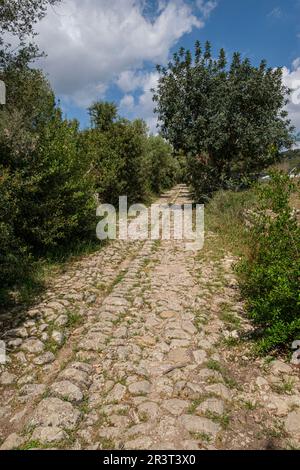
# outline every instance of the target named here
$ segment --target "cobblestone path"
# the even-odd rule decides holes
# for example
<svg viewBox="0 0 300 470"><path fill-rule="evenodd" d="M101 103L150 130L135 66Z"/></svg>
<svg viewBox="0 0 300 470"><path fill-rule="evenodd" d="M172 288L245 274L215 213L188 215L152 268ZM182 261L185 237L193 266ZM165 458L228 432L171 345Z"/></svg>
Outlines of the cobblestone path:
<svg viewBox="0 0 300 470"><path fill-rule="evenodd" d="M67 448L72 449L242 449L300 448L300 387L299 370L281 360L270 361L251 357L245 344L237 339L252 329L246 320L233 271L234 258L228 254L218 258L204 248L201 252L186 251L183 241L175 240L150 241L116 241L71 266L64 274L56 278L38 305L19 316L1 318L4 339L8 348L8 363L0 368L0 441L3 449ZM161 198L159 202L189 203L189 197L185 186L178 186ZM207 238L217 236L207 232Z"/></svg>

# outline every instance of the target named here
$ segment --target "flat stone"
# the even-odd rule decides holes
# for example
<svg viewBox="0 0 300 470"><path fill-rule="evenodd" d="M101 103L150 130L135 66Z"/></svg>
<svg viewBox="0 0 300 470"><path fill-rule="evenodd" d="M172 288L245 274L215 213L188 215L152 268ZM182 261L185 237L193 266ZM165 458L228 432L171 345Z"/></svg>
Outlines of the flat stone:
<svg viewBox="0 0 300 470"><path fill-rule="evenodd" d="M74 430L80 418L80 412L73 407L72 404L61 400L57 398L46 398L41 401L34 412L30 424L34 426L38 426L45 427L50 426L57 427L61 427L68 430Z"/></svg>
<svg viewBox="0 0 300 470"><path fill-rule="evenodd" d="M165 332L165 337L168 339L175 339L188 340L190 339L190 335L186 332L180 329L170 329Z"/></svg>
<svg viewBox="0 0 300 470"><path fill-rule="evenodd" d="M83 399L83 394L77 385L74 385L72 382L65 380L64 381L58 382L53 383L50 388L51 393L58 396L60 398L65 399L73 403L80 403Z"/></svg>
<svg viewBox="0 0 300 470"><path fill-rule="evenodd" d="M198 365L200 365L207 361L207 353L203 350L197 350L199 351L194 351L193 354L195 360Z"/></svg>
<svg viewBox="0 0 300 470"><path fill-rule="evenodd" d="M14 416L10 418L9 422L12 423L19 423L22 418L26 415L27 411L28 411L26 407L24 407L23 410L13 415Z"/></svg>
<svg viewBox="0 0 300 470"><path fill-rule="evenodd" d="M161 311L160 315L162 319L167 319L172 318L176 316L176 312L169 310L167 310L162 312Z"/></svg>
<svg viewBox="0 0 300 470"><path fill-rule="evenodd" d="M64 305L61 304L61 303L54 301L50 302L47 306L48 308L53 309L57 311L60 311L64 309Z"/></svg>
<svg viewBox="0 0 300 470"><path fill-rule="evenodd" d="M138 412L143 415L145 415L150 419L155 419L158 413L159 409L158 405L156 403L152 402L144 402L138 406Z"/></svg>
<svg viewBox="0 0 300 470"><path fill-rule="evenodd" d="M21 327L13 330L11 330L8 332L9 336L20 338L24 338L23 339L28 337L28 333L26 329Z"/></svg>
<svg viewBox="0 0 300 470"><path fill-rule="evenodd" d="M27 360L25 354L23 352L19 352L14 355L14 356L17 361L23 364L26 364L27 362Z"/></svg>
<svg viewBox="0 0 300 470"><path fill-rule="evenodd" d="M141 345L144 346L155 346L156 342L156 340L153 336L147 335L145 335L139 338L136 338L136 343Z"/></svg>
<svg viewBox="0 0 300 470"><path fill-rule="evenodd" d="M40 333L42 333L46 330L48 329L48 324L44 323L43 323L39 325L39 329L38 327Z"/></svg>
<svg viewBox="0 0 300 470"><path fill-rule="evenodd" d="M106 336L101 333L100 333L94 332L96 333L91 333L79 343L79 348L83 350L90 351L100 351L104 348L106 340Z"/></svg>
<svg viewBox="0 0 300 470"><path fill-rule="evenodd" d="M293 370L292 367L282 361L278 360L276 360L271 363L271 369L272 373L276 375L281 374L288 374L292 373Z"/></svg>
<svg viewBox="0 0 300 470"><path fill-rule="evenodd" d="M120 384L116 384L113 389L109 393L107 398L107 402L120 402L124 397L126 393L126 388L125 386Z"/></svg>
<svg viewBox="0 0 300 470"><path fill-rule="evenodd" d="M51 352L49 351L33 359L33 363L37 365L43 365L51 363L55 360L55 355Z"/></svg>
<svg viewBox="0 0 300 470"><path fill-rule="evenodd" d="M7 343L9 348L14 348L12 349L20 347L22 345L23 341L21 338L17 338L15 339L7 341L9 342Z"/></svg>
<svg viewBox="0 0 300 470"><path fill-rule="evenodd" d="M173 415L177 416L181 415L184 411L186 411L189 405L189 402L184 400L176 399L177 398L173 399L167 400L163 402L163 408L169 412Z"/></svg>
<svg viewBox="0 0 300 470"><path fill-rule="evenodd" d="M128 429L126 431L126 435L127 433L128 437L133 437L138 436L149 435L150 432L153 428L153 424L149 422L145 423L142 423L134 425Z"/></svg>
<svg viewBox="0 0 300 470"><path fill-rule="evenodd" d="M199 445L197 441L193 440L184 440L182 443L182 448L179 450L198 450L199 452Z"/></svg>
<svg viewBox="0 0 300 470"><path fill-rule="evenodd" d="M145 450L150 449L152 444L152 440L148 437L142 436L136 439L129 441L125 443L125 449L128 450L139 450L137 449Z"/></svg>
<svg viewBox="0 0 300 470"><path fill-rule="evenodd" d="M183 330L192 335L196 334L197 332L197 330L193 323L190 321L184 321L182 324L182 326Z"/></svg>
<svg viewBox="0 0 300 470"><path fill-rule="evenodd" d="M32 383L36 380L36 374L34 373L31 375L25 375L21 377L18 381L18 385L20 385L20 386Z"/></svg>
<svg viewBox="0 0 300 470"><path fill-rule="evenodd" d="M203 349L208 350L212 348L215 342L212 340L206 339L202 339L198 342L198 346Z"/></svg>
<svg viewBox="0 0 300 470"><path fill-rule="evenodd" d="M225 400L229 400L231 397L231 393L229 389L225 386L222 384L214 384L212 385L206 386L205 389L208 393L214 393L219 396Z"/></svg>
<svg viewBox="0 0 300 470"><path fill-rule="evenodd" d="M209 398L199 405L196 409L196 413L203 413L210 412L215 414L222 415L224 412L224 402L215 398Z"/></svg>
<svg viewBox="0 0 300 470"><path fill-rule="evenodd" d="M256 381L256 385L257 385L259 389L266 389L266 390L270 388L270 386L267 380L263 377L257 377Z"/></svg>
<svg viewBox="0 0 300 470"><path fill-rule="evenodd" d="M3 385L9 385L13 384L16 380L16 375L13 374L6 371L2 373L0 379L0 384Z"/></svg>
<svg viewBox="0 0 300 470"><path fill-rule="evenodd" d="M206 433L211 435L215 438L217 434L221 429L220 425L215 423L209 419L191 415L185 415L180 418L181 423L186 430L192 433Z"/></svg>
<svg viewBox="0 0 300 470"><path fill-rule="evenodd" d="M44 351L45 347L44 343L37 339L27 339L27 340L23 342L22 347L21 349L30 353L36 354L40 353Z"/></svg>
<svg viewBox="0 0 300 470"><path fill-rule="evenodd" d="M128 301L126 299L118 297L114 297L110 296L103 302L103 305L107 306L118 306L129 307L130 305Z"/></svg>
<svg viewBox="0 0 300 470"><path fill-rule="evenodd" d="M196 399L204 392L203 387L201 384L192 382L188 382L184 387L182 391L185 397L195 400Z"/></svg>
<svg viewBox="0 0 300 470"><path fill-rule="evenodd" d="M54 426L48 426L46 427L39 427L35 429L31 437L32 442L33 441L37 441L43 444L45 444L57 442L61 441L67 438L68 436L66 432L58 427Z"/></svg>
<svg viewBox="0 0 300 470"><path fill-rule="evenodd" d="M60 315L55 321L55 323L56 325L61 327L67 325L69 320L67 315Z"/></svg>
<svg viewBox="0 0 300 470"><path fill-rule="evenodd" d="M0 448L0 450L13 450L18 448L24 444L26 440L24 437L22 437L15 433L9 435L5 441Z"/></svg>
<svg viewBox="0 0 300 470"><path fill-rule="evenodd" d="M176 349L185 348L189 348L190 346L190 340L178 339L173 339L170 344L170 349Z"/></svg>
<svg viewBox="0 0 300 470"><path fill-rule="evenodd" d="M142 395L147 394L150 392L151 388L151 386L150 382L146 381L139 381L141 382L136 382L131 384L128 388L129 392L133 395Z"/></svg>
<svg viewBox="0 0 300 470"><path fill-rule="evenodd" d="M26 401L29 397L32 398L33 398L43 394L44 393L46 389L46 385L42 384L25 384L20 390L20 396L22 397L26 397Z"/></svg>
<svg viewBox="0 0 300 470"><path fill-rule="evenodd" d="M59 331L53 331L51 338L55 341L60 347L64 342L65 337L63 333Z"/></svg>
<svg viewBox="0 0 300 470"><path fill-rule="evenodd" d="M70 368L74 368L82 371L88 373L86 374L91 374L93 370L93 368L90 364L83 362L78 362L78 361L69 365Z"/></svg>
<svg viewBox="0 0 300 470"><path fill-rule="evenodd" d="M285 428L288 433L293 435L293 437L300 437L300 410L296 411L290 412L286 419L285 424Z"/></svg>
<svg viewBox="0 0 300 470"><path fill-rule="evenodd" d="M85 299L85 301L89 304L93 304L95 303L97 299L97 295L95 294L92 294L88 295Z"/></svg>
<svg viewBox="0 0 300 470"><path fill-rule="evenodd" d="M191 359L188 353L187 349L183 348L177 348L179 349L175 349L169 352L168 356L168 360L176 364L182 364L191 362Z"/></svg>
<svg viewBox="0 0 300 470"><path fill-rule="evenodd" d="M87 387L91 384L91 379L87 372L77 369L73 367L68 367L68 368L62 371L59 375L59 379L66 380L75 384L81 387Z"/></svg>
<svg viewBox="0 0 300 470"><path fill-rule="evenodd" d="M289 411L291 405L290 400L285 397L279 397L276 395L268 395L267 397L267 401L266 406L269 410L273 411L277 416L283 417L287 415Z"/></svg>

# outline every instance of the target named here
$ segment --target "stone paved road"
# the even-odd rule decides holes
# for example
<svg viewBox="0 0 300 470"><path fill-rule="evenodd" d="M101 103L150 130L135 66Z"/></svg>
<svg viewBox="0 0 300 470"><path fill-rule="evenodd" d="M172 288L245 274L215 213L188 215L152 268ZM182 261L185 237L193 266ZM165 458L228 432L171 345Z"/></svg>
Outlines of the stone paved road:
<svg viewBox="0 0 300 470"><path fill-rule="evenodd" d="M183 240L132 242L115 241L97 253L76 263L54 282L38 305L24 314L22 319L15 319L3 336L9 348L9 363L0 370L0 437L3 449L61 448L78 449L231 449L296 448L300 446L300 387L299 370L279 360L271 362L253 358L248 354L247 344L236 343L237 336L252 329L245 318L232 267L235 259L228 254L219 259L204 248L203 252L186 251ZM189 203L189 197L185 186L178 186L161 198L159 202ZM208 238L216 235L207 232Z"/></svg>

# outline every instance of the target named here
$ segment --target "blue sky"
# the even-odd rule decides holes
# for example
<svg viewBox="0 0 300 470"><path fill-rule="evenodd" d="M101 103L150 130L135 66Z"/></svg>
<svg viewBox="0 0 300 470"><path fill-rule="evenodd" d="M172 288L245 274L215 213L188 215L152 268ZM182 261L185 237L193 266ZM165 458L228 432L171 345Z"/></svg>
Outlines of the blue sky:
<svg viewBox="0 0 300 470"><path fill-rule="evenodd" d="M156 124L150 90L157 82L156 64L166 62L172 53L182 45L187 48L192 48L197 38L201 41L211 40L215 54L223 46L229 55L238 50L256 65L264 57L271 67L284 67L284 81L289 87L300 88L300 0L91 0L64 0L61 5L50 9L47 16L38 26L40 45L49 56L38 64L46 71L52 85L61 101L62 107L69 118L77 117L83 127L89 122L86 109L96 98L114 101L118 104L120 114L130 118L141 117L146 120L151 130L155 131ZM295 98L287 108L294 123L300 131L300 99Z"/></svg>

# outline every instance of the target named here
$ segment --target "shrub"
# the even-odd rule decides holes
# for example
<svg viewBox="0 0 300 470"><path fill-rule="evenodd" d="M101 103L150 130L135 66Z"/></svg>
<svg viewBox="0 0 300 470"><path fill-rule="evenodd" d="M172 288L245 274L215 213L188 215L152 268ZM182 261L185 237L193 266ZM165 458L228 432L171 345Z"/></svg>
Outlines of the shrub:
<svg viewBox="0 0 300 470"><path fill-rule="evenodd" d="M0 168L0 268L0 298L2 297L4 289L22 279L26 273L28 268L28 254L26 248L16 236L15 237L14 226L18 220L18 212L17 201L14 195L13 189L12 180L8 172L2 168Z"/></svg>
<svg viewBox="0 0 300 470"><path fill-rule="evenodd" d="M290 181L289 177L279 172L273 172L271 181L267 184L258 186L256 190L260 201L256 209L249 240L249 253L241 262L238 268L241 278L240 282L242 291L246 299L249 316L261 329L262 336L258 344L258 348L262 353L288 344L300 333L300 301L299 290L300 258L299 254L300 244L300 229L295 218L291 213L289 202L290 196L296 189L295 184Z"/></svg>
<svg viewBox="0 0 300 470"><path fill-rule="evenodd" d="M21 172L23 184L20 188L18 207L19 205L20 219L15 229L18 236L23 239L30 248L36 251L51 249L59 244L69 243L75 238L79 239L89 232L94 215L93 185L89 176L85 161L81 161L77 150L78 142L78 134L77 123L61 119L60 110L57 110L50 122L40 131L38 142L34 150L27 156L26 163L23 167Z"/></svg>
<svg viewBox="0 0 300 470"><path fill-rule="evenodd" d="M121 161L121 164L118 176L120 185L120 191L118 195L127 195L129 203L137 203L147 200L150 192L149 179L149 173L146 156L147 130L146 123L142 120L137 119L131 122L126 120L121 120L112 128L111 135L111 143L112 147L116 152Z"/></svg>
<svg viewBox="0 0 300 470"><path fill-rule="evenodd" d="M151 188L154 193L159 194L165 189L169 188L176 182L180 168L178 160L172 155L172 146L160 136L149 136L147 143L147 152L150 168L150 182Z"/></svg>

